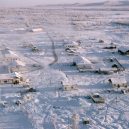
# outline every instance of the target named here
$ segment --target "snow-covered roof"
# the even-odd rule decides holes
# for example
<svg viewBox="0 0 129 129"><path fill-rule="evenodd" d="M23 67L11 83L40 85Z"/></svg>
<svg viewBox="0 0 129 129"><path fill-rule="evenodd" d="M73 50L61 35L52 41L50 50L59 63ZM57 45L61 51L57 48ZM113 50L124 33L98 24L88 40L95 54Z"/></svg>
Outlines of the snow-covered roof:
<svg viewBox="0 0 129 129"><path fill-rule="evenodd" d="M107 68L103 67L98 70L103 71L113 71L118 69L116 68Z"/></svg>
<svg viewBox="0 0 129 129"><path fill-rule="evenodd" d="M127 84L127 82L125 78L119 78L121 77L117 78L112 78L108 80L110 80L112 84L115 84L117 85L120 84L118 85L123 84Z"/></svg>
<svg viewBox="0 0 129 129"><path fill-rule="evenodd" d="M79 46L79 43L75 41L67 41L65 45L64 44L65 47L70 46Z"/></svg>
<svg viewBox="0 0 129 129"><path fill-rule="evenodd" d="M125 53L125 52L129 51L129 47L127 46L122 46L117 49L119 50Z"/></svg>
<svg viewBox="0 0 129 129"><path fill-rule="evenodd" d="M82 56L78 56L74 58L74 62L76 62L76 64L92 64L91 61L86 58Z"/></svg>
<svg viewBox="0 0 129 129"><path fill-rule="evenodd" d="M76 85L71 82L67 80L65 80L60 83L64 86L69 86L67 87L71 86Z"/></svg>
<svg viewBox="0 0 129 129"><path fill-rule="evenodd" d="M9 67L22 66L24 67L25 65L25 63L19 60L16 60L12 61L9 65Z"/></svg>
<svg viewBox="0 0 129 129"><path fill-rule="evenodd" d="M14 58L18 57L15 52L12 51L8 49L4 49L3 51L2 49L2 54L4 58L11 58L14 57L12 58L16 57Z"/></svg>
<svg viewBox="0 0 129 129"><path fill-rule="evenodd" d="M14 77L18 77L18 78L22 76L18 73L16 72L13 73L4 74L0 74L0 80L11 79L16 78Z"/></svg>
<svg viewBox="0 0 129 129"><path fill-rule="evenodd" d="M40 32L44 30L41 28L31 28L33 29L29 29L29 31L34 32Z"/></svg>

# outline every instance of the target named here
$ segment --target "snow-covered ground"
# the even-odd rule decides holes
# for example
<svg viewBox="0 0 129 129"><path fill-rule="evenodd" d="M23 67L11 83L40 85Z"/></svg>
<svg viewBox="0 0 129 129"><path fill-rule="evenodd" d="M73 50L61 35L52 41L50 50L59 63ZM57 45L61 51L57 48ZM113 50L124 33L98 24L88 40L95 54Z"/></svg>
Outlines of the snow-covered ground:
<svg viewBox="0 0 129 129"><path fill-rule="evenodd" d="M124 77L129 84L129 57L118 54L117 49L121 46L129 45L129 25L127 24L123 25L118 23L129 23L129 17L127 4L125 10L124 6L117 7L104 6L98 5L100 7L76 5L62 5L58 6L41 6L26 8L20 8L0 9L0 46L1 50L7 48L15 52L18 56L26 65L26 70L19 71L24 77L30 80L30 87L36 89L36 92L25 92L29 89L21 84L19 85L0 85L0 129L72 129L72 118L73 114L79 114L78 129L129 129L129 95L120 93L119 91L107 92L114 89L108 84L108 79L112 77ZM120 72L107 75L95 73L96 72L79 72L76 67L71 64L76 56L77 55L68 55L64 48L65 41L77 41L81 41L80 47L78 51L78 54L87 58L91 61L96 69L104 67L105 68L111 67L111 62L108 61L109 58L117 58L126 70ZM105 104L94 104L91 100L87 99L87 95L98 92L105 100ZM77 90L65 91L61 90L61 81L67 80L71 83L77 84ZM0 67L0 74L8 73L7 67L9 63L1 60ZM103 48L110 46L110 43L114 43L117 48L112 50ZM43 32L30 32L29 30L35 28L42 28ZM90 124L87 125L83 124L83 119L90 119ZM34 47L40 51L32 51ZM100 42L101 39L105 42ZM17 102L21 102L18 105Z"/></svg>

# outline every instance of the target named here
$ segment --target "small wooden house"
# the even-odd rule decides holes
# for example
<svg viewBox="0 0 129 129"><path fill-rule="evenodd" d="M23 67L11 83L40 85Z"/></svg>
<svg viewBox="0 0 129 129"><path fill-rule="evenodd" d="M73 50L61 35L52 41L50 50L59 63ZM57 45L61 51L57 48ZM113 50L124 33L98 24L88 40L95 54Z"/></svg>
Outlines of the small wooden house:
<svg viewBox="0 0 129 129"><path fill-rule="evenodd" d="M114 73L118 71L118 69L114 67L115 68L99 68L98 73L103 74L110 74Z"/></svg>
<svg viewBox="0 0 129 129"><path fill-rule="evenodd" d="M0 74L0 84L19 84L22 80L23 82L23 79L21 75L15 72L14 73L2 74Z"/></svg>
<svg viewBox="0 0 129 129"><path fill-rule="evenodd" d="M125 88L129 85L128 84L125 78L112 78L108 80L110 84L111 84L113 88Z"/></svg>
<svg viewBox="0 0 129 129"><path fill-rule="evenodd" d="M1 55L0 60L3 61L11 61L18 60L18 57L16 53L12 51L7 48L1 51Z"/></svg>
<svg viewBox="0 0 129 129"><path fill-rule="evenodd" d="M78 56L74 58L73 63L74 64L75 64L78 70L81 71L91 70L93 67L91 61L86 58L81 56Z"/></svg>
<svg viewBox="0 0 129 129"><path fill-rule="evenodd" d="M63 90L66 91L76 90L77 89L77 85L75 84L73 84L67 81L61 81L62 87Z"/></svg>
<svg viewBox="0 0 129 129"><path fill-rule="evenodd" d="M129 55L129 47L125 46L124 47L120 47L118 50L118 54L119 53L122 55Z"/></svg>
<svg viewBox="0 0 129 129"><path fill-rule="evenodd" d="M73 41L71 42L69 42L64 45L66 50L67 49L69 48L70 49L76 49L81 45L77 42Z"/></svg>

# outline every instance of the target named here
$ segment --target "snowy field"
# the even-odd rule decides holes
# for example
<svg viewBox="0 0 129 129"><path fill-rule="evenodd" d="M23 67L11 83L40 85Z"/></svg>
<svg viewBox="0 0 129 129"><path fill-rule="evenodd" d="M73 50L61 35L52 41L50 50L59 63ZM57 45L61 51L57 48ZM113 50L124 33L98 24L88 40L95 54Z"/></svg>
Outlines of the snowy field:
<svg viewBox="0 0 129 129"><path fill-rule="evenodd" d="M112 88L112 87L107 80L113 77L124 77L129 85L129 57L125 55L120 55L118 52L118 48L122 46L129 46L129 6L126 5L116 6L105 5L105 6L100 5L96 6L92 5L88 6L84 5L77 4L73 5L43 6L20 8L0 9L0 47L1 51L7 48L17 54L19 59L26 64L26 69L22 69L18 72L26 78L30 80L29 85L37 91L35 92L25 92L29 89L22 84L16 85L10 84L0 85L0 129L129 129L129 93L123 94L121 90ZM121 63L125 70L110 74L99 74L95 72L79 72L76 66L72 65L74 59L77 55L68 55L64 46L67 41L80 41L81 43L77 53L79 55L87 58L92 62L95 69L112 67L108 59L111 58L116 58ZM77 85L77 90L63 91L61 83L62 80L69 80L69 82ZM101 104L97 104L87 97L87 96L93 93L98 93L105 99L105 103ZM8 68L9 63L2 60L0 60L0 74L8 73ZM73 123L72 117L75 113L80 117L75 122L77 128L72 127ZM116 49L103 49L106 47L110 46L111 42L116 45ZM42 32L32 32L29 30L34 28L42 28ZM84 124L84 119L89 120L89 124ZM39 51L33 51L34 46Z"/></svg>

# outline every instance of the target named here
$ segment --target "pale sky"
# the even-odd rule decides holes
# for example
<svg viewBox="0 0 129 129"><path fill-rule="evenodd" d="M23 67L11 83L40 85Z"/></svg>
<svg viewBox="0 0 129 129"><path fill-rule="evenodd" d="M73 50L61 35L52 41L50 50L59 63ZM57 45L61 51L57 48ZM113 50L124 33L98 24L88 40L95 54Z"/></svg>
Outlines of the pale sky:
<svg viewBox="0 0 129 129"><path fill-rule="evenodd" d="M69 3L83 3L96 2L100 2L105 0L0 0L0 7L6 7L10 6L8 7L19 6L29 6L33 5L46 4L54 4Z"/></svg>

